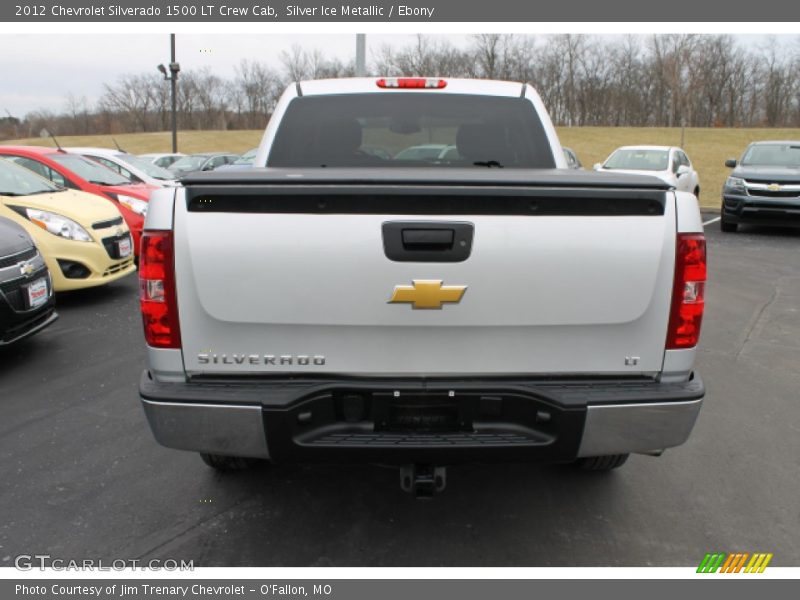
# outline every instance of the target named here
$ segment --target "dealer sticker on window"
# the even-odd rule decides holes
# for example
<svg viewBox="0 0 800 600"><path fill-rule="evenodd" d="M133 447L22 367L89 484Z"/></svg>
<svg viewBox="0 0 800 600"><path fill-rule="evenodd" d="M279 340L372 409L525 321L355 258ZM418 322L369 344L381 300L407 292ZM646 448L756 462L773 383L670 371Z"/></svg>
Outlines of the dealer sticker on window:
<svg viewBox="0 0 800 600"><path fill-rule="evenodd" d="M124 258L128 257L131 253L131 241L130 237L126 237L118 242L118 254L120 258Z"/></svg>
<svg viewBox="0 0 800 600"><path fill-rule="evenodd" d="M30 308L36 308L44 304L48 298L48 292L47 283L45 278L40 278L27 286L29 305Z"/></svg>

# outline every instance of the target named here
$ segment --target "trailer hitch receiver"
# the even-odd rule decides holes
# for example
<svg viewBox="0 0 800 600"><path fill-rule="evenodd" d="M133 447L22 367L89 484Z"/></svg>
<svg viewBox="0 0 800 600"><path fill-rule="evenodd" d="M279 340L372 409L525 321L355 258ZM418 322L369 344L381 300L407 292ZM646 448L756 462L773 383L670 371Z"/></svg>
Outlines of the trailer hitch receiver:
<svg viewBox="0 0 800 600"><path fill-rule="evenodd" d="M446 486L446 468L425 464L414 464L412 465L406 465L400 468L400 484L403 491L413 494L418 499L430 499L437 493L442 492Z"/></svg>

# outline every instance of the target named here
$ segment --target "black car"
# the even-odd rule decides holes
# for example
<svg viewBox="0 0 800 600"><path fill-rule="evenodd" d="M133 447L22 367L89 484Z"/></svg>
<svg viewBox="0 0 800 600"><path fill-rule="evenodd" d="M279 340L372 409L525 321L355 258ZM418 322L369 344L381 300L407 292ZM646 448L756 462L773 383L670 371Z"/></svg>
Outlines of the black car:
<svg viewBox="0 0 800 600"><path fill-rule="evenodd" d="M56 321L55 300L50 275L42 257L28 234L17 224L0 216L0 347L16 342L41 330Z"/></svg>
<svg viewBox="0 0 800 600"><path fill-rule="evenodd" d="M750 144L738 162L734 159L727 159L724 165L734 169L724 184L721 214L721 229L725 232L735 232L740 224L756 224L772 226L800 226L800 141L763 141Z"/></svg>

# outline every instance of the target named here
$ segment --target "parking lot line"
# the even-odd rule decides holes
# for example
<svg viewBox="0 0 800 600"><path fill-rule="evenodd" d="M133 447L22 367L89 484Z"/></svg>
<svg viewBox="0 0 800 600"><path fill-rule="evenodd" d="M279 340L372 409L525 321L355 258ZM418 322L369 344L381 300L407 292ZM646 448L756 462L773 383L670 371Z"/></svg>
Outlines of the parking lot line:
<svg viewBox="0 0 800 600"><path fill-rule="evenodd" d="M717 217L703 222L704 227L706 225L708 225L714 223L720 220L721 218L722 217Z"/></svg>

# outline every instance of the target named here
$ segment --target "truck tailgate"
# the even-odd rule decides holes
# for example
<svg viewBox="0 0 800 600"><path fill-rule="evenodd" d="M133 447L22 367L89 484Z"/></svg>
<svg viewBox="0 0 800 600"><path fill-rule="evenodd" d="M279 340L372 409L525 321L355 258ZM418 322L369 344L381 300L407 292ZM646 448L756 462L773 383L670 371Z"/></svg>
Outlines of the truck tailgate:
<svg viewBox="0 0 800 600"><path fill-rule="evenodd" d="M279 373L430 376L534 374L549 375L653 375L661 370L673 279L676 217L672 191L644 187L575 188L540 185L474 185L456 186L320 183L303 184L189 185L174 206L177 288L185 369L191 375L275 374ZM401 230L427 227L449 232L454 224L471 225L472 237L465 258L451 261L393 260L387 256L384 224L396 222ZM435 309L413 304L425 286L434 290Z"/></svg>

